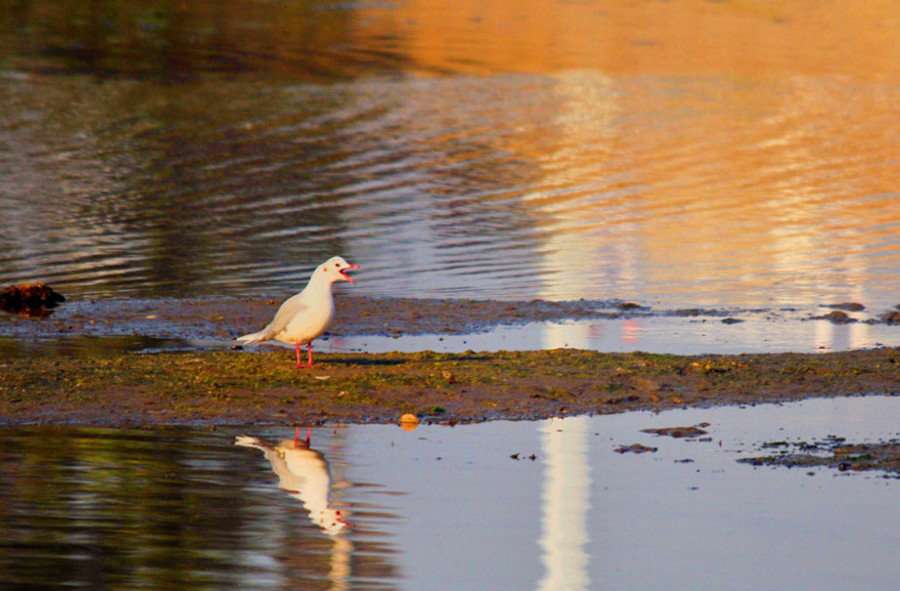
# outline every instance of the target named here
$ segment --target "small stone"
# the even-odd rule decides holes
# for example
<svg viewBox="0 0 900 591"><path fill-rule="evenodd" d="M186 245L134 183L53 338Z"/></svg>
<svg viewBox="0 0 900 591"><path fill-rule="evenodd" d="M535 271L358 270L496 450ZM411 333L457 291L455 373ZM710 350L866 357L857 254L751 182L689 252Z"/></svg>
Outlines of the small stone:
<svg viewBox="0 0 900 591"><path fill-rule="evenodd" d="M900 324L900 311L890 311L881 315L881 319L885 324L894 325Z"/></svg>
<svg viewBox="0 0 900 591"><path fill-rule="evenodd" d="M659 448L646 446L637 443L631 445L618 447L614 451L621 454L628 453L639 453L656 452Z"/></svg>
<svg viewBox="0 0 900 591"><path fill-rule="evenodd" d="M841 303L833 304L828 304L824 306L835 310L840 310L854 312L859 312L865 310L865 306L863 304L855 302L845 302Z"/></svg>
<svg viewBox="0 0 900 591"><path fill-rule="evenodd" d="M401 416L400 421L400 425L403 430L408 431L412 431L417 427L419 423L419 419L414 414L406 413Z"/></svg>
<svg viewBox="0 0 900 591"><path fill-rule="evenodd" d="M838 324L844 324L856 322L856 320L851 317L843 311L835 310L831 312L822 316L813 317L816 319L828 320L833 323Z"/></svg>

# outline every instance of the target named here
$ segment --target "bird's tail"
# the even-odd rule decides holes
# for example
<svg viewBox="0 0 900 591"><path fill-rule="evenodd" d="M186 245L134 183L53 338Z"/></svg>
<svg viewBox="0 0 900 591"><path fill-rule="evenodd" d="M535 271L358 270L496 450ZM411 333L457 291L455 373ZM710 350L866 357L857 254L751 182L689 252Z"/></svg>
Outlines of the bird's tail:
<svg viewBox="0 0 900 591"><path fill-rule="evenodd" d="M269 339L266 333L266 330L261 330L261 331L254 333L247 334L236 338L235 340L244 342L249 344L254 343L261 342Z"/></svg>

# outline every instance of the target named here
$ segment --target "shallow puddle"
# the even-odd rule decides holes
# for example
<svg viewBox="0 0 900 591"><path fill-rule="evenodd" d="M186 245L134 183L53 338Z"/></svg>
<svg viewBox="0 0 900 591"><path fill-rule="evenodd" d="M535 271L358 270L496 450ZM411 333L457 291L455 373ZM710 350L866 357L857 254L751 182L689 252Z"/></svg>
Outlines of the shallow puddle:
<svg viewBox="0 0 900 591"><path fill-rule="evenodd" d="M391 425L339 425L314 428L308 448L303 429L295 445L293 427L133 430L26 427L0 430L0 519L4 533L0 548L0 586L61 584L72 587L254 589L562 589L635 588L750 589L773 588L890 588L900 576L897 480L881 472L847 473L824 469L758 468L735 461L758 453L764 442L812 440L834 435L860 442L896 438L898 397L807 400L796 404L734 407L456 426L422 425L410 432ZM692 438L663 437L643 430L704 424L707 434ZM627 446L650 448L646 453L615 453Z"/></svg>
<svg viewBox="0 0 900 591"><path fill-rule="evenodd" d="M316 345L325 352L365 352L370 353L432 351L441 352L488 351L520 351L569 348L607 352L643 352L682 355L845 351L883 346L897 346L900 332L895 325L877 324L835 324L826 320L769 319L759 315L748 315L746 320L733 324L722 322L722 318L706 318L662 317L553 321L497 326L483 332L459 335L446 334L402 335L395 336L365 335L332 336Z"/></svg>
<svg viewBox="0 0 900 591"><path fill-rule="evenodd" d="M720 354L846 351L898 345L898 325L882 321L878 311L855 314L848 323L836 323L821 317L828 307L777 309L643 310L639 313L575 318L567 311L537 314L534 310L549 303L526 302L489 304L523 311L524 321L501 314L469 314L464 304L415 300L409 303L406 315L386 314L378 308L390 299L358 299L375 311L353 317L354 309L334 325L335 333L324 335L313 343L318 352L348 353L501 351L522 351L569 348L607 352L643 352L667 354ZM255 304L230 300L192 301L127 300L70 304L42 322L0 315L0 358L54 352L89 354L110 350L154 353L169 350L228 350L235 346L234 336L255 329L267 319L254 308ZM437 308L444 321L436 324L409 319L418 312L417 306ZM280 344L273 342L246 350L262 350ZM555 306L577 306L578 302L551 304Z"/></svg>

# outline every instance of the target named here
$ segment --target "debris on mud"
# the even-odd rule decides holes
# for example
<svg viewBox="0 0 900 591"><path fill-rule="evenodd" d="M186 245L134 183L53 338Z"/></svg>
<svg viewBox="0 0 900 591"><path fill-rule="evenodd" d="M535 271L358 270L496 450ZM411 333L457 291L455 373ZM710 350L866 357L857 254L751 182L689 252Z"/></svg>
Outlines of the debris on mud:
<svg viewBox="0 0 900 591"><path fill-rule="evenodd" d="M808 468L821 466L836 469L840 471L881 471L894 478L900 478L900 438L874 443L847 443L845 438L832 435L820 441L790 443L786 441L765 442L759 447L766 450L779 450L768 455L748 458L742 458L737 461L755 466L775 466Z"/></svg>
<svg viewBox="0 0 900 591"><path fill-rule="evenodd" d="M697 425L692 426L643 429L642 432L649 433L661 436L667 436L675 438L691 438L700 436L709 433L704 428L709 427L709 423L704 422Z"/></svg>
<svg viewBox="0 0 900 591"><path fill-rule="evenodd" d="M642 454L643 453L653 453L659 450L657 447L651 447L647 446L637 443L625 446L624 445L617 448L614 451L621 454L630 453Z"/></svg>

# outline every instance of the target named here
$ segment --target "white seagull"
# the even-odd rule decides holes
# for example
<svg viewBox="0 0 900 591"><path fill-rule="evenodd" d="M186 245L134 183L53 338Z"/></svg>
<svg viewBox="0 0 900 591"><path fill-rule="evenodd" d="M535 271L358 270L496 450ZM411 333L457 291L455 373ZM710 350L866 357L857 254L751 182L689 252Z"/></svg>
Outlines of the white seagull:
<svg viewBox="0 0 900 591"><path fill-rule="evenodd" d="M296 346L297 368L302 368L300 346L306 343L308 350L308 360L306 367L313 366L312 349L312 341L323 333L331 320L334 312L334 306L331 285L339 281L356 282L345 272L360 267L349 263L339 256L335 256L317 267L304 290L285 301L280 307L272 321L261 331L241 336L235 339L249 344L273 340Z"/></svg>

